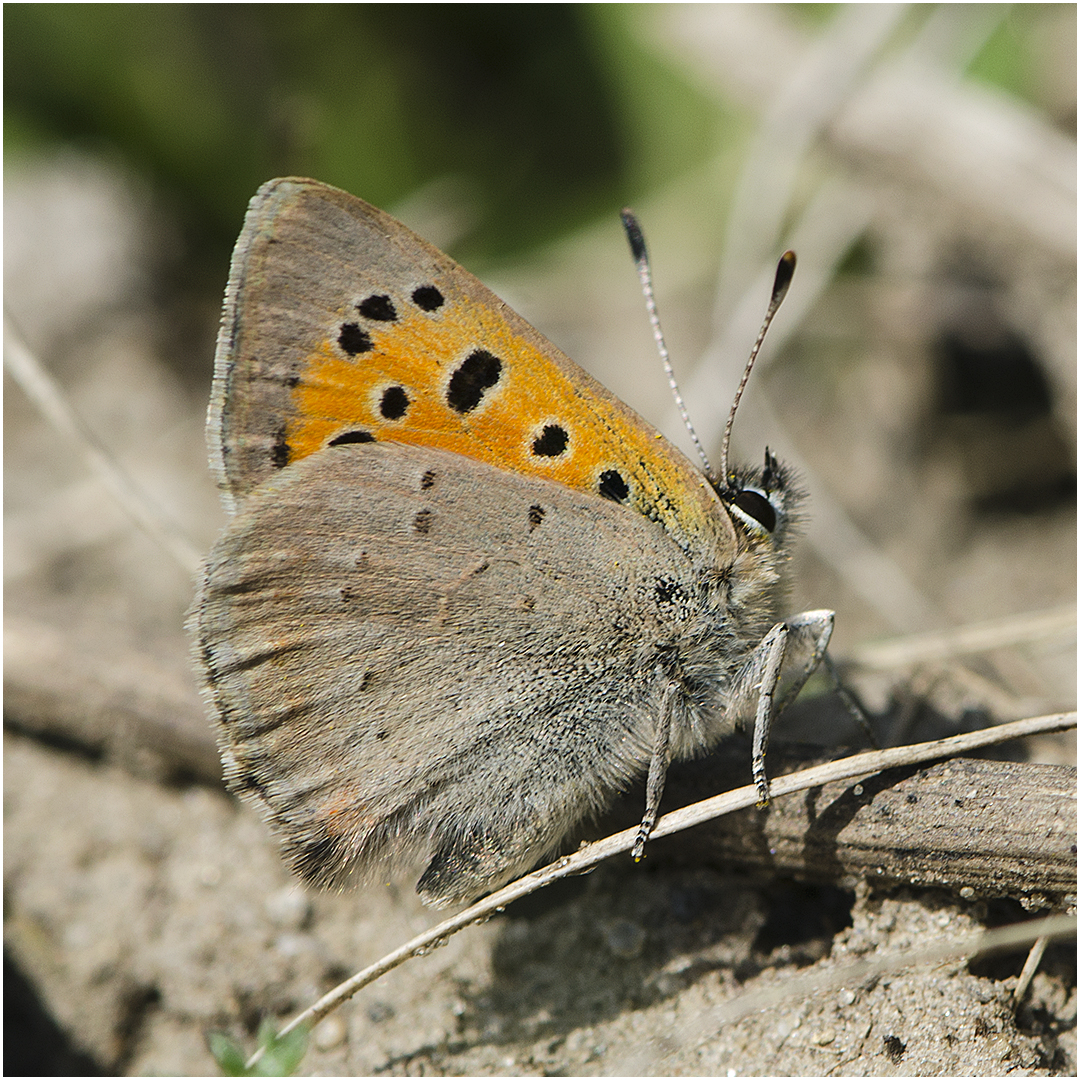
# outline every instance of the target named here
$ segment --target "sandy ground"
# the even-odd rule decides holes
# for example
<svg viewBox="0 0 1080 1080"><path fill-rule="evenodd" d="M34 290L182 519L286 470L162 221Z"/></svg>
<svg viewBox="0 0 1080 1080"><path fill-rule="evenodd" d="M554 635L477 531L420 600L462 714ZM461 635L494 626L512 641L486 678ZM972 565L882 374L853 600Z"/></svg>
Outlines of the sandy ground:
<svg viewBox="0 0 1080 1080"><path fill-rule="evenodd" d="M1023 954L981 962L928 965L777 1003L745 1020L718 1028L709 1015L737 994L782 984L811 965L825 974L868 954L896 953L1019 914L1017 905L966 903L933 891L904 890L887 895L776 882L753 883L713 869L639 868L622 859L452 938L447 946L388 975L316 1029L304 1074L753 1075L1068 1075L1076 1072L1073 945L1051 949L1019 1015L1009 998ZM93 1062L87 1071L195 1075L214 1071L202 1038L211 1027L247 1037L263 1015L286 1017L433 921L407 887L382 887L347 896L305 893L289 881L259 821L216 790L168 787L8 734L5 750L7 947L34 990L7 1009L44 1008L64 1033L63 1041L36 1045L8 1024L7 1072L80 1072L63 1058L80 1051Z"/></svg>

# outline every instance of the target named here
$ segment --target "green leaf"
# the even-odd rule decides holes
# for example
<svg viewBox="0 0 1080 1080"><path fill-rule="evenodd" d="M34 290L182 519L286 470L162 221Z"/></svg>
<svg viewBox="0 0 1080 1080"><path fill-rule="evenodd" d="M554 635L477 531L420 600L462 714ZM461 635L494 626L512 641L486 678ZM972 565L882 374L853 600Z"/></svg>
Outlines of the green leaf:
<svg viewBox="0 0 1080 1080"><path fill-rule="evenodd" d="M220 1032L208 1032L207 1037L208 1047L222 1074L228 1076L241 1076L246 1075L245 1061L246 1057L241 1047L229 1036Z"/></svg>
<svg viewBox="0 0 1080 1080"><path fill-rule="evenodd" d="M248 1055L239 1044L226 1034L219 1032L207 1033L208 1046L223 1075L232 1076L289 1076L295 1071L306 1053L309 1033L307 1027L301 1026L283 1036L278 1036L274 1022L264 1018L256 1040L263 1052L258 1061L249 1069L246 1064Z"/></svg>
<svg viewBox="0 0 1080 1080"><path fill-rule="evenodd" d="M306 1053L309 1033L306 1027L301 1026L282 1036L278 1036L272 1022L264 1020L259 1033L259 1045L265 1048L264 1054L247 1075L264 1076L287 1076L292 1074L298 1066Z"/></svg>

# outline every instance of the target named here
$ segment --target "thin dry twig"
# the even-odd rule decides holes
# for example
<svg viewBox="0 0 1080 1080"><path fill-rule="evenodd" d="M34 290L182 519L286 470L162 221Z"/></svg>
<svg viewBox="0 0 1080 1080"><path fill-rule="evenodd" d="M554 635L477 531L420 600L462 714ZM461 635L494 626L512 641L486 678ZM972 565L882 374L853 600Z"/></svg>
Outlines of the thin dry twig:
<svg viewBox="0 0 1080 1080"><path fill-rule="evenodd" d="M342 983L290 1021L281 1031L282 1036L303 1024L314 1026L364 987L406 961L445 943L451 935L471 925L485 922L509 904L564 877L582 874L611 856L631 849L639 831L636 825L583 848L521 878L426 931ZM772 781L773 799L834 781L861 777L886 769L960 754L1014 738L1072 728L1076 723L1075 712L1026 719L984 730L920 744L864 753L781 777ZM658 822L652 836L659 838L757 803L756 787L748 785L663 816ZM259 1060L262 1051L257 1051L248 1061L249 1069Z"/></svg>
<svg viewBox="0 0 1080 1080"><path fill-rule="evenodd" d="M1050 933L1043 933L1033 943L1023 966L1012 996L1014 1009L1021 1005L1026 995L1032 980L1040 964L1051 936Z"/></svg>

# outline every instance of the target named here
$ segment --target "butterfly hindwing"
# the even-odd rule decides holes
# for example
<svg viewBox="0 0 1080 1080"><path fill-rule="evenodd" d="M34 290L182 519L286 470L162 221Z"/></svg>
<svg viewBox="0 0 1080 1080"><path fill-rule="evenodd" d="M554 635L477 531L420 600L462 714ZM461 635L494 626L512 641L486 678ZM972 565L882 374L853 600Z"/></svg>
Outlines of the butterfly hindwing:
<svg viewBox="0 0 1080 1080"><path fill-rule="evenodd" d="M519 477L440 450L376 444L344 445L313 454L259 487L226 529L207 569L196 618L230 786L259 804L284 842L287 857L300 874L320 884L340 884L407 856L433 860L419 888L436 904L464 899L530 868L584 815L598 807L648 761L663 679L657 669L658 648L693 630L692 568L680 549L649 522L620 508L551 483Z"/></svg>

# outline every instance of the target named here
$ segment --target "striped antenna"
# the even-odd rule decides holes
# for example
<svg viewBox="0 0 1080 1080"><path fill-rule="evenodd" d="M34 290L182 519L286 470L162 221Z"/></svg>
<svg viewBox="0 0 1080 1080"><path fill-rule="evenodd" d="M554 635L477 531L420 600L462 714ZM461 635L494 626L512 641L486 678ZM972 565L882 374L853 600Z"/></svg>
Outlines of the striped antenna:
<svg viewBox="0 0 1080 1080"><path fill-rule="evenodd" d="M730 475L728 458L731 433L737 409L767 331L775 315L786 295L792 279L796 263L795 252L788 250L779 261L772 290L771 299L764 320L752 349L734 398L724 432L721 450L721 471L718 478L721 485L725 488L732 486L733 479Z"/></svg>
<svg viewBox="0 0 1080 1080"><path fill-rule="evenodd" d="M642 229L635 215L628 209L622 209L621 218L636 266L647 308L649 318L653 333L672 394L686 428L700 457L706 474L711 475L710 465L701 443L691 422L671 365L668 352L661 328L653 290L650 265Z"/></svg>

